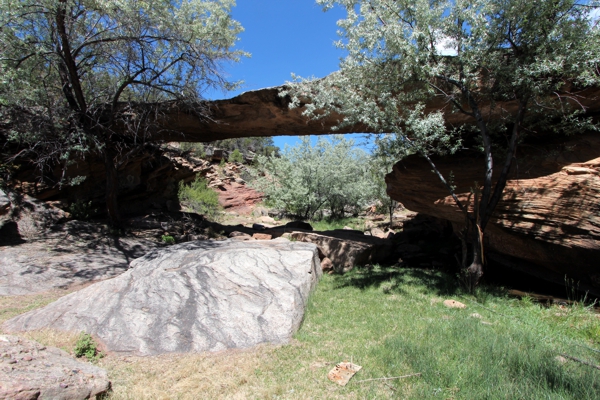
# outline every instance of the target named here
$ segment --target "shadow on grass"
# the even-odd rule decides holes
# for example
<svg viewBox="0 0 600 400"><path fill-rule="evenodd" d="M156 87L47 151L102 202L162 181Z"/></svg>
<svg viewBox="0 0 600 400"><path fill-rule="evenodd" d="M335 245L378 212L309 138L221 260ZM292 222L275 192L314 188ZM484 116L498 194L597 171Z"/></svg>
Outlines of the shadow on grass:
<svg viewBox="0 0 600 400"><path fill-rule="evenodd" d="M360 289L377 288L382 288L386 291L397 293L402 292L401 286L409 284L421 285L432 291L441 295L450 295L460 293L461 289L456 278L450 274L439 271L411 268L406 268L394 266L375 266L370 268L363 267L355 269L343 275L336 276L334 288L355 287Z"/></svg>
<svg viewBox="0 0 600 400"><path fill-rule="evenodd" d="M401 286L408 285L422 286L436 295L445 296L469 294L461 284L457 276L443 271L428 269L393 266L381 266L377 265L372 267L358 267L343 275L335 276L334 288L355 287L362 290L370 288L380 288L387 293L405 294ZM472 294L478 302L485 304L489 298L506 296L506 291L503 287L484 284L477 288Z"/></svg>

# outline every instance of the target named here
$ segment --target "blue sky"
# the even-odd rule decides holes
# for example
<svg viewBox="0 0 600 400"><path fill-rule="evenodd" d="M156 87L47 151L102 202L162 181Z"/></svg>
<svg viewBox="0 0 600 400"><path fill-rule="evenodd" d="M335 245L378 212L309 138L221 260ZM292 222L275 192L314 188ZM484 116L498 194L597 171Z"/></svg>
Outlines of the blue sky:
<svg viewBox="0 0 600 400"><path fill-rule="evenodd" d="M206 95L211 99L220 99L229 98L246 91L281 85L291 80L291 73L304 77L323 77L338 69L340 59L345 54L333 45L338 39L336 22L346 16L342 9L335 8L326 12L312 0L237 0L237 5L232 12L233 18L240 22L245 30L241 35L237 47L251 54L251 58L245 58L240 63L227 66L226 71L230 80L242 80L246 82L239 91L225 93L215 92ZM283 149L286 143L293 145L298 141L297 137L274 137L275 144ZM361 137L355 137L356 142L360 141Z"/></svg>

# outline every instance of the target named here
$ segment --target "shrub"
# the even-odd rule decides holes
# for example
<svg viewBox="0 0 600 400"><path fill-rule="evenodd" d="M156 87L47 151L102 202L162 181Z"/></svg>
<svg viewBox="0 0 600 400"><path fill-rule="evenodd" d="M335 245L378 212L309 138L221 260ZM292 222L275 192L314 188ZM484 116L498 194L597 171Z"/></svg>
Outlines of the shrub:
<svg viewBox="0 0 600 400"><path fill-rule="evenodd" d="M162 235L161 238L162 242L168 245L176 244L175 243L175 239L173 236L167 235Z"/></svg>
<svg viewBox="0 0 600 400"><path fill-rule="evenodd" d="M68 210L73 218L77 220L84 221L89 220L92 216L96 214L97 210L94 209L92 205L92 201L86 202L79 199L69 205Z"/></svg>
<svg viewBox="0 0 600 400"><path fill-rule="evenodd" d="M243 161L243 156L241 152L237 149L235 149L229 156L228 161L231 162L235 162L242 163Z"/></svg>
<svg viewBox="0 0 600 400"><path fill-rule="evenodd" d="M339 219L348 214L357 214L360 210L372 197L373 183L369 174L369 157L365 152L354 147L354 142L339 135L333 135L330 140L320 138L314 147L305 136L297 146L286 148L281 157L267 156L257 156L257 179L252 184L268 197L268 202L274 207L305 219L312 219L326 215L333 219Z"/></svg>
<svg viewBox="0 0 600 400"><path fill-rule="evenodd" d="M220 207L218 201L218 194L212 189L208 187L206 179L198 176L188 187L182 180L179 184L178 199L181 204L192 212L203 215L210 219L215 219L220 211Z"/></svg>
<svg viewBox="0 0 600 400"><path fill-rule="evenodd" d="M103 354L97 350L97 345L92 336L82 331L75 345L74 351L75 357L86 357L90 361L96 361L104 356Z"/></svg>

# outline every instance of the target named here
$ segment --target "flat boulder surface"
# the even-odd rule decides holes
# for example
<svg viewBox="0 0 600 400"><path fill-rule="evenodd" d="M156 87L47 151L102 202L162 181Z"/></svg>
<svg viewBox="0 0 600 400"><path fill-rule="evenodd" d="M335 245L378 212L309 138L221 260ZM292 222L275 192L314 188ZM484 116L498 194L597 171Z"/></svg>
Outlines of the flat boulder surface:
<svg viewBox="0 0 600 400"><path fill-rule="evenodd" d="M277 239L272 241L202 241L185 243L153 251L132 262L129 270L118 277L94 284L64 297L45 307L16 317L6 322L3 327L8 333L46 328L77 332L84 331L95 336L101 343L104 350L144 356L175 352L215 351L233 348L246 348L262 343L286 343L301 325L309 294L316 284L321 274L317 248L314 244Z"/></svg>
<svg viewBox="0 0 600 400"><path fill-rule="evenodd" d="M87 399L107 392L111 387L105 370L85 362L81 362L74 359L67 353L57 348L43 346L36 342L8 335L0 335L0 399L63 399Z"/></svg>

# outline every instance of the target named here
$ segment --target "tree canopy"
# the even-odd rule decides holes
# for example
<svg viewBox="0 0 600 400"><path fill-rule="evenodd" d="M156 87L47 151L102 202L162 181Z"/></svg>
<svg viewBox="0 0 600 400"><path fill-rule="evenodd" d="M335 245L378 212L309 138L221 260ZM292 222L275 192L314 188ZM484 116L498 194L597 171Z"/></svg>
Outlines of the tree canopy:
<svg viewBox="0 0 600 400"><path fill-rule="evenodd" d="M257 171L261 175L253 184L266 195L270 204L279 209L305 219L310 219L327 214L330 218L342 218L347 213L358 213L363 206L374 197L373 193L374 189L369 172L370 159L364 151L355 147L353 141L345 139L342 135L334 135L331 139L321 138L312 146L309 137L302 137L300 143L292 147L287 146L280 157L273 153L269 156L257 156Z"/></svg>
<svg viewBox="0 0 600 400"><path fill-rule="evenodd" d="M202 115L201 95L208 88L233 89L238 83L227 80L222 72L223 63L237 61L246 53L232 49L243 27L229 16L235 0L177 0L171 1L141 0L0 0L0 112L10 120L9 139L26 144L26 154L42 168L56 162L65 163L90 151L104 155L107 172L107 197L109 213L114 220L118 218L116 207L116 165L127 161L124 156L153 132L152 115L157 112L157 108L133 109L130 105L140 102L150 105L160 101L181 100Z"/></svg>
<svg viewBox="0 0 600 400"><path fill-rule="evenodd" d="M374 132L395 132L394 146L402 153L417 153L426 158L468 220L466 236L470 237L472 262L467 270L475 284L482 275L484 231L502 194L519 144L525 134L540 129L557 129L568 125L570 130L589 127L588 121L577 118L585 110L580 103L580 89L598 84L598 64L600 60L599 28L591 13L597 6L596 2L569 0L393 0L316 0L326 9L339 5L347 11L347 17L338 22L342 39L336 44L348 52L338 73L319 81L299 80L282 94L291 96L294 106L305 105L305 98L311 98L305 113L316 119L333 112L345 116L339 125L363 123ZM454 153L466 145L481 150L484 172L481 181L473 184L473 207L460 201L451 182L437 170L432 155ZM442 99L446 112L463 113L471 122L471 132L465 132L447 125L442 111L426 112L425 103L435 98ZM465 133L475 134L475 140L465 143Z"/></svg>

